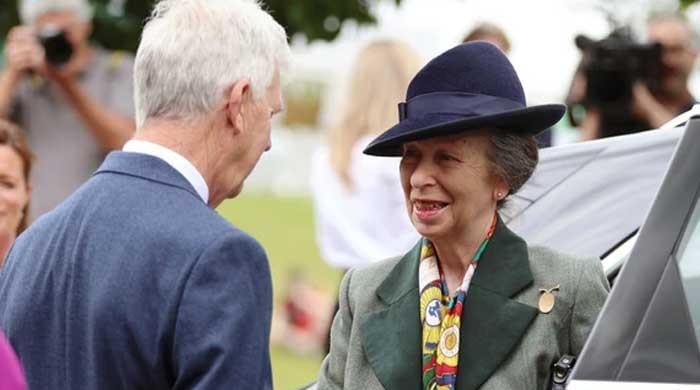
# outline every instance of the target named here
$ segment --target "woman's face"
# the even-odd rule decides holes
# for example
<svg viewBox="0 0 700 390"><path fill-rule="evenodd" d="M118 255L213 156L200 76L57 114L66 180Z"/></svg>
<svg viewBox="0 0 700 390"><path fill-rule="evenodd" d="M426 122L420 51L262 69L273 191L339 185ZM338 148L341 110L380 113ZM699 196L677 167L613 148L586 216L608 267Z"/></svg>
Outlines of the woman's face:
<svg viewBox="0 0 700 390"><path fill-rule="evenodd" d="M502 180L493 175L486 153L490 146L486 132L473 132L468 135L450 136L405 143L400 168L402 184L409 216L418 233L432 241L442 239L459 239L467 235L476 224L489 223L496 209L497 201L506 195L507 187Z"/></svg>
<svg viewBox="0 0 700 390"><path fill-rule="evenodd" d="M28 184L24 178L24 164L21 158L12 147L5 145L0 145L0 229L14 233L16 233L23 215L23 209L27 205L29 198Z"/></svg>

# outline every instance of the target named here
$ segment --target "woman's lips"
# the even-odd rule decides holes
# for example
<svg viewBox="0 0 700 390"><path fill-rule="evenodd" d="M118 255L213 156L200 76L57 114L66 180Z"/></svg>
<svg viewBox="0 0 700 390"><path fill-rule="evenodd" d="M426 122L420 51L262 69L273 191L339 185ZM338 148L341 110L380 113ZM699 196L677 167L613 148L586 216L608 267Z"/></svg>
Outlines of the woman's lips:
<svg viewBox="0 0 700 390"><path fill-rule="evenodd" d="M426 221L426 222L436 218L439 214L443 212L445 208L448 204L444 202L434 201L422 201L418 200L413 202L413 213L417 216L419 220Z"/></svg>

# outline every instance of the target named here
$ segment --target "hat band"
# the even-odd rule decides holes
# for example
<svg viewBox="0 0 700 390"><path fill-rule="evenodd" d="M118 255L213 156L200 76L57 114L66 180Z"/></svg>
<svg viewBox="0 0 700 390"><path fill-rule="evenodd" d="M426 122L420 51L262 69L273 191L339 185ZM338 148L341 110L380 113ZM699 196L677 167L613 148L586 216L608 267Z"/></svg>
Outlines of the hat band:
<svg viewBox="0 0 700 390"><path fill-rule="evenodd" d="M489 95L465 93L461 92L434 92L416 96L403 103L403 102L398 105L400 121L410 118L420 118L427 115L442 114L448 114L466 116L475 116L495 114L505 111L520 109L525 108L524 104L508 99Z"/></svg>

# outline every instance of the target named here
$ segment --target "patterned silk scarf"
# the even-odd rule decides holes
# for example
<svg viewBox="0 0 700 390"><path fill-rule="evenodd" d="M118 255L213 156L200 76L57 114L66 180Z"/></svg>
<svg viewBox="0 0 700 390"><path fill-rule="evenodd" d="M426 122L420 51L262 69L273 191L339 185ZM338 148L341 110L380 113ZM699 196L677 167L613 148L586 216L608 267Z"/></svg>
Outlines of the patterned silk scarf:
<svg viewBox="0 0 700 390"><path fill-rule="evenodd" d="M466 272L462 283L455 292L454 296L450 297L445 279L439 264L436 252L431 242L424 238L421 250L421 258L419 266L420 312L422 327L422 365L423 390L452 390L456 384L459 354L460 328L460 320L465 298L478 261L486 247L495 229L497 219L495 215L493 221L483 241L474 255L471 263Z"/></svg>

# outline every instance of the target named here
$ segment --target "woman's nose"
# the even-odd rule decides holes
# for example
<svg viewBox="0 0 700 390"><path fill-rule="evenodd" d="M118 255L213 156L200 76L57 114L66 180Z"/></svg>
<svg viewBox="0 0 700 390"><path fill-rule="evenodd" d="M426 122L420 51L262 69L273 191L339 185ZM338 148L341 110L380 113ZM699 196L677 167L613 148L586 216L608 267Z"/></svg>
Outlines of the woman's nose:
<svg viewBox="0 0 700 390"><path fill-rule="evenodd" d="M410 180L411 186L415 188L419 188L435 184L434 174L432 164L426 162L422 162L417 164L414 170L411 175Z"/></svg>

